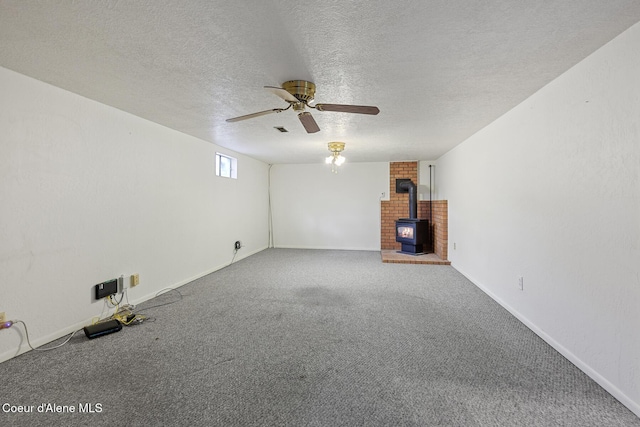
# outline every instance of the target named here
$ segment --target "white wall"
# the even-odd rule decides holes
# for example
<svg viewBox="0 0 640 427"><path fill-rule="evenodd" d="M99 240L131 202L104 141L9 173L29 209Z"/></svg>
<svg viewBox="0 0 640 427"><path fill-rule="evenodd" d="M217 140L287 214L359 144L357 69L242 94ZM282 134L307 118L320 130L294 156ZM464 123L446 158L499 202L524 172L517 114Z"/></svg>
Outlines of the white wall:
<svg viewBox="0 0 640 427"><path fill-rule="evenodd" d="M380 200L383 192L388 199L389 185L389 163L352 163L348 162L341 166L338 174L332 173L329 166L324 164L286 165L274 165L271 169L271 200L273 219L273 241L275 247L362 250L380 250Z"/></svg>
<svg viewBox="0 0 640 427"><path fill-rule="evenodd" d="M455 267L496 299L640 416L640 54L640 24L637 24L508 113L438 160L438 191L449 203L449 258ZM518 276L524 277L524 291L518 288Z"/></svg>
<svg viewBox="0 0 640 427"><path fill-rule="evenodd" d="M92 301L93 285L121 275L140 274L140 285L129 290L129 301L134 302L149 298L163 288L177 286L227 265L232 259L234 241L241 240L244 246L237 254L236 261L268 246L268 165L87 99L5 69L0 68L0 237L0 312L6 312L8 318L26 321L34 345L40 345L86 325L103 310L103 302ZM20 327L0 331L0 361L10 358L27 345L21 340ZM215 177L214 155L218 149L238 158L238 180Z"/></svg>

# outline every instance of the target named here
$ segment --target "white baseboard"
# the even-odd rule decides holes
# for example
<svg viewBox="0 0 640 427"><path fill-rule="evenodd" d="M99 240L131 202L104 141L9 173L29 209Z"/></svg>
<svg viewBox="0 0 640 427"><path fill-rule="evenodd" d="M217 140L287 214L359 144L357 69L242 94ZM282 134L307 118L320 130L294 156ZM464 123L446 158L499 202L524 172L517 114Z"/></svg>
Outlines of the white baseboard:
<svg viewBox="0 0 640 427"><path fill-rule="evenodd" d="M640 403L634 401L598 372L574 354L528 319L496 295L481 283L452 263L451 266L459 272L491 298L508 311L532 331L592 379L635 414L640 418Z"/></svg>
<svg viewBox="0 0 640 427"><path fill-rule="evenodd" d="M37 348L64 337L92 323L96 316L93 316L73 324L45 336L30 340L31 344ZM229 262L219 265L169 286L161 290L156 291L130 301L131 304L137 305L155 297L164 290L169 289L176 289L198 279L230 265L231 259L230 257ZM20 337L20 345L16 348L3 352L0 356L0 363L4 362L26 352L31 350L27 342L24 330L21 325L14 325L11 329L11 331L16 330ZM264 250L268 248L266 246L257 250L239 256L239 252L233 260L234 263ZM78 335L84 332L77 332ZM6 333L10 331L4 331Z"/></svg>
<svg viewBox="0 0 640 427"><path fill-rule="evenodd" d="M273 247L276 249L291 249L314 250L339 250L362 251L375 251L380 252L380 247L375 248L363 247L339 247L341 248L334 247L312 246L278 245Z"/></svg>

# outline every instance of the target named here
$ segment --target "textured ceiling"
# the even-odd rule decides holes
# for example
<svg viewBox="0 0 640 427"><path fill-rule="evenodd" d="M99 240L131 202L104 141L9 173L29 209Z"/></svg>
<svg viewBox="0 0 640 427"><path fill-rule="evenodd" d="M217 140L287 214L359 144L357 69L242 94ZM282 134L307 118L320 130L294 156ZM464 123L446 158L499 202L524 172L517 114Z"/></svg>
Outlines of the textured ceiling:
<svg viewBox="0 0 640 427"><path fill-rule="evenodd" d="M56 1L0 0L0 66L13 70L183 132L270 163L318 163L328 154L326 143L337 140L346 142L345 157L352 161L434 160L503 114L632 25L640 21L640 0L555 0L521 1L505 0L325 1L253 0L249 1L197 0L180 1L158 0L60 0ZM316 102L325 103L376 105L382 110L378 116L311 111L322 131L307 135L292 110L229 124L224 119L288 105L262 87L294 79L310 80L317 84ZM281 134L273 126L284 126L290 132Z"/></svg>

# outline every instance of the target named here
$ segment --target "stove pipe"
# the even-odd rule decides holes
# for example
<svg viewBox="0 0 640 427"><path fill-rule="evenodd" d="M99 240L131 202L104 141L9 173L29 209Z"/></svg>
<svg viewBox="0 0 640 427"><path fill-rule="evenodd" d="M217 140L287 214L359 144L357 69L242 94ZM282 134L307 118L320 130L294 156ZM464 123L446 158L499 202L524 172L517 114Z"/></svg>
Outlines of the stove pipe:
<svg viewBox="0 0 640 427"><path fill-rule="evenodd" d="M409 219L417 219L417 186L411 181L405 181L400 184L400 187L404 189L408 189L409 195Z"/></svg>

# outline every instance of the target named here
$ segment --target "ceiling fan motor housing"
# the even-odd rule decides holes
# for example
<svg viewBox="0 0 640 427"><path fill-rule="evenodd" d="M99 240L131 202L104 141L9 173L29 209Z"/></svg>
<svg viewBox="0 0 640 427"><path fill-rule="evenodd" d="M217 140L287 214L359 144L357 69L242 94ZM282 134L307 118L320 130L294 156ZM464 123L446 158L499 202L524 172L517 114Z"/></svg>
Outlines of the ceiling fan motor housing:
<svg viewBox="0 0 640 427"><path fill-rule="evenodd" d="M303 102L309 102L314 99L316 88L314 83L302 80L293 80L282 83L282 88L290 93L299 100Z"/></svg>

